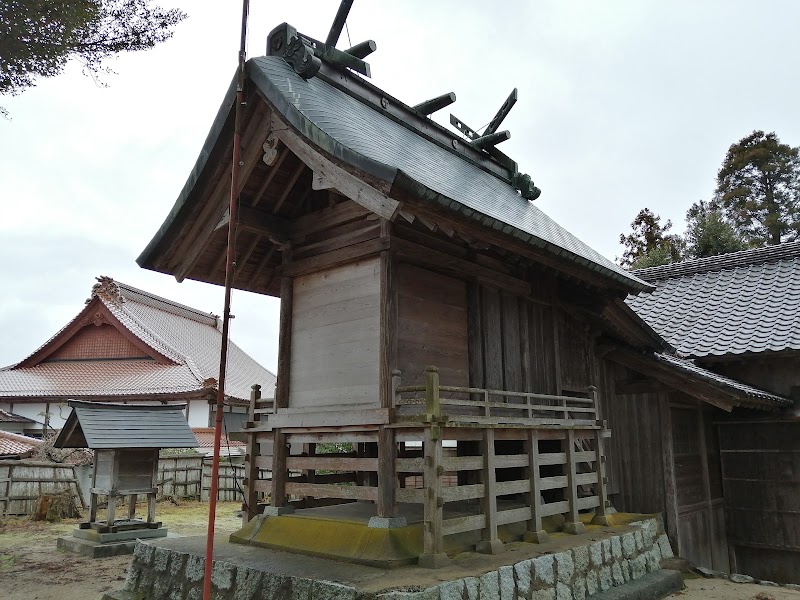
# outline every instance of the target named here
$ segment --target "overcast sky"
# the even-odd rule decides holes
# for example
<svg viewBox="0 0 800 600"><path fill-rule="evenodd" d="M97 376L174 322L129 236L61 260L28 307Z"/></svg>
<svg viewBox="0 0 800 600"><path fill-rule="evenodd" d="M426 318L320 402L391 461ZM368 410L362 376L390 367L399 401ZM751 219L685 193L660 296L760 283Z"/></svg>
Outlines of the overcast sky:
<svg viewBox="0 0 800 600"><path fill-rule="evenodd" d="M712 196L715 175L729 145L755 129L777 132L783 142L800 146L800 35L800 1L655 1L545 0L524 2L356 0L347 23L352 44L373 38L379 50L370 57L374 83L410 105L452 90L459 100L435 118L447 124L449 110L476 129L487 123L513 87L519 88L519 101L503 125L513 137L501 146L544 191L537 204L565 227L612 260L622 253L618 238L641 208L649 207L683 231L685 210L694 202ZM149 52L126 55L108 63L118 74L105 77L108 88L99 87L76 66L15 98L0 97L12 120L0 122L0 237L0 365L16 363L38 347L80 311L96 276L105 275L206 311L222 314L223 289L138 269L135 260L166 217L192 167L235 70L241 6L237 1L173 1L190 15L170 41ZM268 31L285 20L314 38L325 39L339 0L288 2L252 1L247 55L262 55ZM234 291L232 339L273 372L277 363L278 303L275 299ZM345 31L338 47L350 45Z"/></svg>

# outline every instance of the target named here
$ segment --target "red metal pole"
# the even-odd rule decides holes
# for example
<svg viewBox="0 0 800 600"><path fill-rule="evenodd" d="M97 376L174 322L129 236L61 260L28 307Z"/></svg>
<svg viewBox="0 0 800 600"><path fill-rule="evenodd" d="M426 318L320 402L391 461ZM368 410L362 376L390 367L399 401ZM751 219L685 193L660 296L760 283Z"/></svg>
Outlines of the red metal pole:
<svg viewBox="0 0 800 600"><path fill-rule="evenodd" d="M216 505L217 501L219 464L225 392L225 387L229 333L231 291L234 273L236 227L238 220L238 200L239 192L238 179L241 144L241 116L244 97L247 22L249 11L249 0L243 0L240 45L238 57L238 81L235 108L235 116L229 209L230 217L228 228L222 337L221 343L219 377L217 397L214 442L206 549L203 594L203 600L211 600L211 579L213 555Z"/></svg>

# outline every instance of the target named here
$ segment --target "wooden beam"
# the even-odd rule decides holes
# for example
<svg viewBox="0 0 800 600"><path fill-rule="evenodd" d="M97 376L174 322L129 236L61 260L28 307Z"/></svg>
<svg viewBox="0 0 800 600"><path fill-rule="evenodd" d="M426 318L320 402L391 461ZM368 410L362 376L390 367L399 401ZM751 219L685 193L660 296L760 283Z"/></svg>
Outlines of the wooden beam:
<svg viewBox="0 0 800 600"><path fill-rule="evenodd" d="M291 357L292 327L293 283L293 279L288 276L281 276L281 294L279 332L279 347L276 391L275 396L275 409L289 407L289 388ZM282 255L283 264L289 264L291 260L291 248L286 248Z"/></svg>
<svg viewBox="0 0 800 600"><path fill-rule="evenodd" d="M676 556L680 556L680 540L678 532L678 505L672 430L671 414L668 393L661 392L658 399L659 404L662 456L662 463L664 483L665 505L665 529Z"/></svg>
<svg viewBox="0 0 800 600"><path fill-rule="evenodd" d="M392 247L398 257L407 261L423 266L436 268L448 274L460 277L472 277L476 280L490 286L506 290L523 297L530 295L531 288L529 283L482 266L471 261L465 260L402 238L392 237Z"/></svg>
<svg viewBox="0 0 800 600"><path fill-rule="evenodd" d="M208 242L214 233L227 207L226 192L230 192L230 167L229 165L212 192L205 199L201 213L194 225L184 236L185 241L175 253L180 258L173 271L177 281L183 281L198 259L208 246ZM259 111L263 116L255 126L246 127L242 142L243 151L241 157L242 166L239 172L238 188L242 189L250 176L262 153L263 140L269 135L271 126L270 112L263 108Z"/></svg>
<svg viewBox="0 0 800 600"><path fill-rule="evenodd" d="M367 257L376 255L390 248L390 238L376 238L334 251L284 264L278 270L280 275L286 277L292 277L353 262Z"/></svg>
<svg viewBox="0 0 800 600"><path fill-rule="evenodd" d="M253 197L251 203L251 207L255 207L261 200L276 174L278 173L283 162L291 153L288 148L284 147L281 151L279 156L275 163L271 166L270 170L256 194Z"/></svg>
<svg viewBox="0 0 800 600"><path fill-rule="evenodd" d="M610 349L605 357L613 361L659 381L670 388L681 391L697 399L729 412L736 406L735 397L714 386L688 374L684 374L676 368L660 363L654 358L619 347Z"/></svg>
<svg viewBox="0 0 800 600"><path fill-rule="evenodd" d="M252 232L266 236L271 240L281 244L287 242L291 236L291 223L287 220L280 217L274 214L249 207L242 206L239 210L238 223L239 229Z"/></svg>
<svg viewBox="0 0 800 600"><path fill-rule="evenodd" d="M277 214L293 189L295 184L303 172L306 168L305 164L301 162L295 169L292 174L280 197L277 201L273 209L273 213Z"/></svg>
<svg viewBox="0 0 800 600"><path fill-rule="evenodd" d="M391 221L395 218L400 206L398 201L387 196L388 184L384 184L385 190L380 190L368 184L360 178L351 174L324 156L320 151L315 149L274 116L276 135L296 155L318 175L322 177L345 196L378 215Z"/></svg>

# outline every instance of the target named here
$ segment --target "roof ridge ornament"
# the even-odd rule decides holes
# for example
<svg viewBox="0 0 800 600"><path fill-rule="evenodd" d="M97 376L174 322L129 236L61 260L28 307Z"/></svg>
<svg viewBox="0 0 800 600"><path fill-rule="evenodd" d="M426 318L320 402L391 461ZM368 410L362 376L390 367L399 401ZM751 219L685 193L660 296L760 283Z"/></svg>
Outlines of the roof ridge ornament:
<svg viewBox="0 0 800 600"><path fill-rule="evenodd" d="M98 297L117 306L121 306L125 300L118 284L110 276L101 276L95 278L98 283L94 284L91 290L91 297L85 301L87 305L94 297Z"/></svg>
<svg viewBox="0 0 800 600"><path fill-rule="evenodd" d="M515 87L506 100L486 127L482 135L468 126L454 115L450 113L450 122L467 140L469 144L477 149L485 152L503 164L508 162L507 157L496 149L497 145L509 139L511 135L508 130L497 131L499 127L517 102L518 91ZM523 198L533 201L541 195L541 190L537 188L529 175L517 171L515 162L513 164L513 175L511 183L521 194Z"/></svg>
<svg viewBox="0 0 800 600"><path fill-rule="evenodd" d="M339 68L349 68L367 77L371 77L370 65L362 60L377 49L376 43L371 40L359 43L345 51L337 50L335 46L347 19L353 0L342 0L325 43L298 32L295 28L285 23L277 27L269 34L267 44L267 54L282 56L302 78L309 79L315 76L320 70L322 61Z"/></svg>

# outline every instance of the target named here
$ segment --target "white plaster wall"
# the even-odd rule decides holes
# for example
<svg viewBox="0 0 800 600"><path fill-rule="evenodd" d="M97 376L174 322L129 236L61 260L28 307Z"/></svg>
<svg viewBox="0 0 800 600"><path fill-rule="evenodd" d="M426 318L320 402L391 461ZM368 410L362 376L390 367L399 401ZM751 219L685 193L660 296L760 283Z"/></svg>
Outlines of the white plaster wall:
<svg viewBox="0 0 800 600"><path fill-rule="evenodd" d="M190 427L209 427L209 405L207 400L192 400L188 402L186 412L188 412L187 419Z"/></svg>

